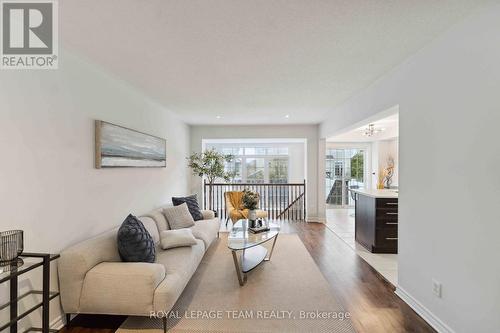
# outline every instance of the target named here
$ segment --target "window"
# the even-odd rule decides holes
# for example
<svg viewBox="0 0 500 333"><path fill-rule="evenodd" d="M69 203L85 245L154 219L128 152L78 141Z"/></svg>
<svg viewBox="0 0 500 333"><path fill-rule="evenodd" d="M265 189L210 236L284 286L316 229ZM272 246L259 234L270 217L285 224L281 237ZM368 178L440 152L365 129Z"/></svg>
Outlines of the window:
<svg viewBox="0 0 500 333"><path fill-rule="evenodd" d="M235 158L230 162L225 164L225 171L230 173L233 174L233 179L232 177L231 182L236 183L241 183L242 181L242 159L240 158Z"/></svg>
<svg viewBox="0 0 500 333"><path fill-rule="evenodd" d="M265 181L265 162L264 158L246 158L246 179L248 183L264 183Z"/></svg>
<svg viewBox="0 0 500 333"><path fill-rule="evenodd" d="M326 156L326 176L325 174L327 203L340 206L349 206L354 204L351 194L348 190L350 188L364 188L365 160L365 150L362 148L333 148L327 149Z"/></svg>
<svg viewBox="0 0 500 333"><path fill-rule="evenodd" d="M338 178L343 176L343 166L344 162L342 161L335 161L334 164L334 174L335 178Z"/></svg>
<svg viewBox="0 0 500 333"><path fill-rule="evenodd" d="M281 158L274 158L270 159L268 163L269 167L269 183L288 183L288 158L284 158L280 157Z"/></svg>
<svg viewBox="0 0 500 333"><path fill-rule="evenodd" d="M288 147L253 146L242 147L230 146L226 144L213 144L206 148L213 148L225 154L230 154L235 157L232 162L226 163L225 170L235 175L231 182L238 183L276 183L274 184L288 183L289 177L289 151Z"/></svg>

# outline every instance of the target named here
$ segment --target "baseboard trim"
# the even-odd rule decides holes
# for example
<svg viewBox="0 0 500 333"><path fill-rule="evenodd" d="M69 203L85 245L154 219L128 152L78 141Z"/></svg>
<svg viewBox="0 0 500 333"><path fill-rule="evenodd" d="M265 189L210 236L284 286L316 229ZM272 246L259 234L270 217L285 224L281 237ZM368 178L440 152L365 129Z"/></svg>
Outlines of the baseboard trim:
<svg viewBox="0 0 500 333"><path fill-rule="evenodd" d="M448 326L428 309L402 288L398 286L395 291L395 294L399 297L406 303L420 316L431 326L439 333L455 333L455 331Z"/></svg>
<svg viewBox="0 0 500 333"><path fill-rule="evenodd" d="M50 329L60 330L61 329L65 326L65 316L66 315L62 314L61 315L55 318L49 325Z"/></svg>

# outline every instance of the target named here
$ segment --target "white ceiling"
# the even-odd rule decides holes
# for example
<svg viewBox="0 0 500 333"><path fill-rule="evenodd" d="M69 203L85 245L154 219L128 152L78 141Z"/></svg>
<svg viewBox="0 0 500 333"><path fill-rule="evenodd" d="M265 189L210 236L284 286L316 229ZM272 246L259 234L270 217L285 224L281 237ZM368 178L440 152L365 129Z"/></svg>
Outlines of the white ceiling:
<svg viewBox="0 0 500 333"><path fill-rule="evenodd" d="M60 0L60 31L62 46L78 54L138 88L192 124L245 124L318 123L327 117L328 111L397 65L474 9L489 0L403 0L383 1L361 0L139 0Z"/></svg>
<svg viewBox="0 0 500 333"><path fill-rule="evenodd" d="M347 130L347 131L327 139L328 142L342 143L353 142L369 142L392 139L398 137L399 137L399 114L395 114L390 116L375 120L368 121L362 124L358 124L354 129ZM369 124L374 124L375 129L380 129L382 131L370 137L363 135L365 130Z"/></svg>

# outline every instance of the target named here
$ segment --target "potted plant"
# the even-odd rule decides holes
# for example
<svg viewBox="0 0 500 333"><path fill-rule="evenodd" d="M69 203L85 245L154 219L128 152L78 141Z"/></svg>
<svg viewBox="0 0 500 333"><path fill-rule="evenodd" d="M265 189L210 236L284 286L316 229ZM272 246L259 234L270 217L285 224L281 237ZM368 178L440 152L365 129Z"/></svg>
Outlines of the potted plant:
<svg viewBox="0 0 500 333"><path fill-rule="evenodd" d="M231 180L234 176L234 173L230 172L226 172L224 166L226 162L231 162L235 158L231 155L222 154L214 149L210 149L200 153L195 153L188 157L188 165L192 170L193 174L206 179L209 185L209 195L208 206L211 211L213 208L212 203L213 185L217 179L223 179L227 182Z"/></svg>
<svg viewBox="0 0 500 333"><path fill-rule="evenodd" d="M243 207L249 211L248 215L248 219L251 223L252 222L256 221L257 217L257 213L256 211L259 205L260 197L260 196L257 192L246 189L243 190L242 203Z"/></svg>

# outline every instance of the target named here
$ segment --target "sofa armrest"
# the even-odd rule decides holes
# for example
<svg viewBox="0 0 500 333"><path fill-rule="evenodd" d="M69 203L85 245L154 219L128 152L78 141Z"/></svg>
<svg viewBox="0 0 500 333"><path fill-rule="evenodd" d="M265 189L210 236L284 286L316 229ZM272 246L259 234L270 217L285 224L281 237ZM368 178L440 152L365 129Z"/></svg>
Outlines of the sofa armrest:
<svg viewBox="0 0 500 333"><path fill-rule="evenodd" d="M58 264L58 270L59 284L61 296L61 302L63 309L66 313L78 313L80 298L84 280L87 272L100 263L104 262L121 261L118 253L116 237L117 229L112 230L94 238L84 241L62 251Z"/></svg>
<svg viewBox="0 0 500 333"><path fill-rule="evenodd" d="M153 310L154 291L165 278L166 274L166 270L164 265L157 263L127 262L102 262L87 272L84 282L80 303L80 310L85 313L117 313L131 315L146 315Z"/></svg>
<svg viewBox="0 0 500 333"><path fill-rule="evenodd" d="M215 217L215 213L213 211L209 210L201 210L203 217L204 220L214 219Z"/></svg>

